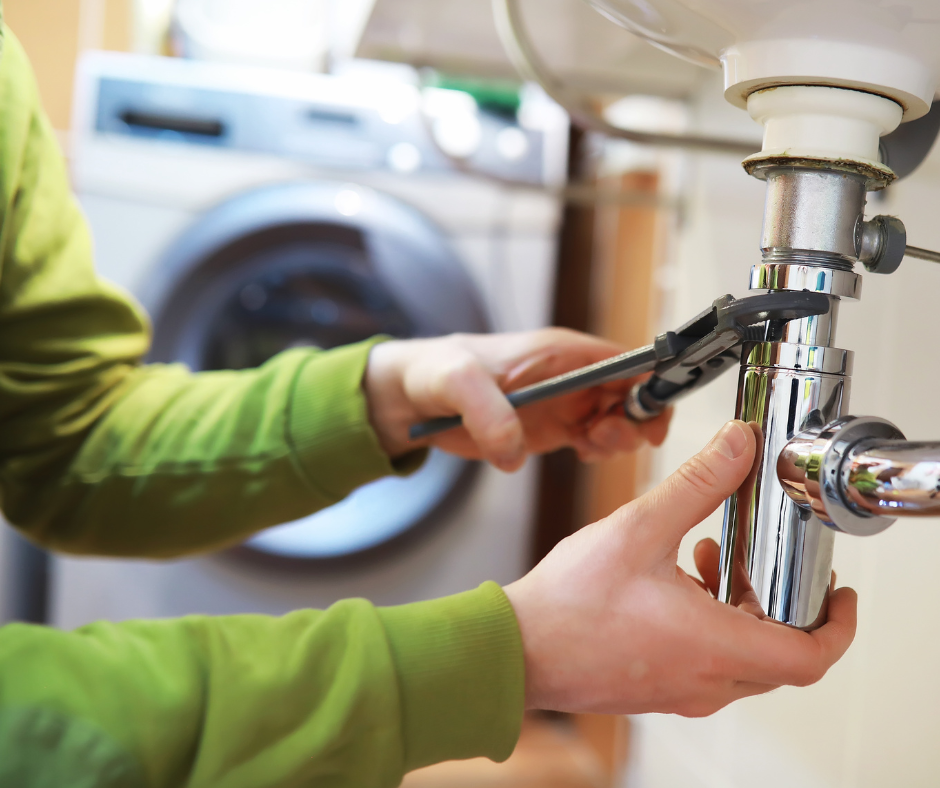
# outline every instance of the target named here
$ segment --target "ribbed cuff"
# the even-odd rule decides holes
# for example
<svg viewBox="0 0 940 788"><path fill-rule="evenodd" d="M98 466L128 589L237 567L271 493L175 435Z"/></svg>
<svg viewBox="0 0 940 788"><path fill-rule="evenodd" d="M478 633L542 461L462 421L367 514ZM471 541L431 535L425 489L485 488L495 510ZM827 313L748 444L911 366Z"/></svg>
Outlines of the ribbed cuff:
<svg viewBox="0 0 940 788"><path fill-rule="evenodd" d="M524 666L521 636L512 606L499 585L488 581L475 590L427 602L378 609L394 659L400 687L406 771L440 761L484 756L496 761L504 761L512 752L519 736L524 708Z"/></svg>
<svg viewBox="0 0 940 788"><path fill-rule="evenodd" d="M339 500L361 485L390 474L404 475L416 470L423 462L426 452L414 452L392 462L383 451L369 421L367 404L362 382L371 348L388 337L377 336L363 342L312 355L296 376L288 416L288 438L306 478L313 486L332 499Z"/></svg>

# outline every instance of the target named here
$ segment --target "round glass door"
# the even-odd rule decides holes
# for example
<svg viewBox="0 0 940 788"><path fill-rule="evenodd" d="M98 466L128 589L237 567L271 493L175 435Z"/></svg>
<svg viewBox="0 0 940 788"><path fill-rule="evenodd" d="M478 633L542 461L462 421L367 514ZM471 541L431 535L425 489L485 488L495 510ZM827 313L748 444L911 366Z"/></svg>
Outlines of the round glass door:
<svg viewBox="0 0 940 788"><path fill-rule="evenodd" d="M286 348L311 347L326 350L381 334L404 338L470 330L486 331L484 319L467 320L467 315L483 315L475 290L446 243L429 224L417 223L423 234L409 245L407 236L370 238L370 233L382 234L387 226L378 221L373 229L365 215L357 228L327 222L317 213L308 222L271 223L257 229L238 225L231 234L208 233L217 241L207 247L185 237L169 267L179 273L156 312L153 358L163 361L182 361L195 370L242 369L258 366ZM260 532L246 543L251 549L290 558L327 559L359 554L385 545L438 515L468 479L473 464L434 449L420 469L408 477L388 477L364 486L337 504L303 518ZM411 291L416 264L428 267L428 280L436 283L435 291L416 299ZM409 229L407 223L394 222L398 232ZM394 260L397 255L407 255L407 265ZM401 268L409 273L403 278L394 275ZM395 211L405 208L390 200Z"/></svg>

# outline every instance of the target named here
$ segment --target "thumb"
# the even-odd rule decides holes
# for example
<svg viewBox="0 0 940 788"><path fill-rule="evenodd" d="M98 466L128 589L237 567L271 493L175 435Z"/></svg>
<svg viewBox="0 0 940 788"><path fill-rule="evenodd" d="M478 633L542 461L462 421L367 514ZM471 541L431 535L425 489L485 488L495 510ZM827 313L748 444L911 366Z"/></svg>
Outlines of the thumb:
<svg viewBox="0 0 940 788"><path fill-rule="evenodd" d="M744 482L751 470L755 455L756 437L751 428L743 422L735 420L726 424L705 447L661 484L637 500L635 513L641 522L648 522L665 538L677 545L685 534L709 515Z"/></svg>

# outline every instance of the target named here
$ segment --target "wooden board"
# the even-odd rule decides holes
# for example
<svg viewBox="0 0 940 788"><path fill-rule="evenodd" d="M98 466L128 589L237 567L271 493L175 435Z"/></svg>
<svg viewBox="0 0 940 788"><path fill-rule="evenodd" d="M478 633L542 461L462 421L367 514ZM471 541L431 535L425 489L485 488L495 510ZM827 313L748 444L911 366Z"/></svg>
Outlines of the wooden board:
<svg viewBox="0 0 940 788"><path fill-rule="evenodd" d="M3 18L23 44L35 72L43 105L55 129L65 131L70 127L73 81L76 61L81 51L92 48L128 50L131 38L131 0L3 0Z"/></svg>

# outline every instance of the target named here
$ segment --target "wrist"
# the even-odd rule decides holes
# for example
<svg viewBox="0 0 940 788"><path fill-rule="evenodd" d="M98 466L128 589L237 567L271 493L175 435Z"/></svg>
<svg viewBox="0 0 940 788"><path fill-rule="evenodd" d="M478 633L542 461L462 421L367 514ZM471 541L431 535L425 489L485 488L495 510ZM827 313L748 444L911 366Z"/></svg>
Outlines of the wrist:
<svg viewBox="0 0 940 788"><path fill-rule="evenodd" d="M524 668L524 701L526 710L551 708L543 691L542 668L536 654L536 634L533 630L532 622L523 579L503 587L503 591L511 606L515 615L520 634Z"/></svg>
<svg viewBox="0 0 940 788"><path fill-rule="evenodd" d="M378 343L371 349L363 377L362 386L366 399L369 421L383 451L393 460L416 449L408 438L408 428L412 419L411 407L403 388L401 350L404 343L400 340L389 340Z"/></svg>

